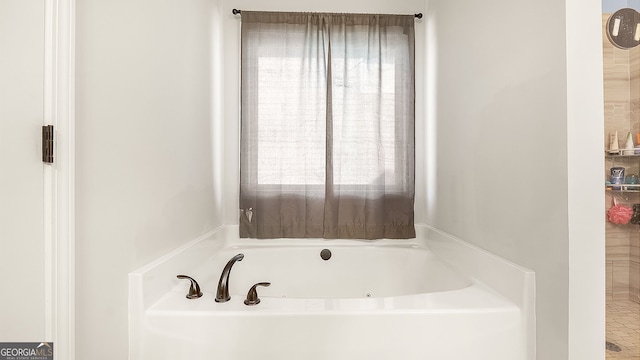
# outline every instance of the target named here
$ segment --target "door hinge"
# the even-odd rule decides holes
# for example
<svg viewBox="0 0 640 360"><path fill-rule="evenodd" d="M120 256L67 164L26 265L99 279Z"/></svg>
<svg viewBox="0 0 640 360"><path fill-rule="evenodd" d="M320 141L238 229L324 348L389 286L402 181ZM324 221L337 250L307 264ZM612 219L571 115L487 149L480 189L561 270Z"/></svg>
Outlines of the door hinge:
<svg viewBox="0 0 640 360"><path fill-rule="evenodd" d="M42 162L50 164L54 162L54 125L47 125L42 127Z"/></svg>

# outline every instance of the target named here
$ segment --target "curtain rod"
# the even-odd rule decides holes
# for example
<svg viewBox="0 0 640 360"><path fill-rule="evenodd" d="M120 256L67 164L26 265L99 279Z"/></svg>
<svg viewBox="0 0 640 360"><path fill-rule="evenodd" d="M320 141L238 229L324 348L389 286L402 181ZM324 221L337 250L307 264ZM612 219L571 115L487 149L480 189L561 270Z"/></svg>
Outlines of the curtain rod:
<svg viewBox="0 0 640 360"><path fill-rule="evenodd" d="M233 16L234 15L241 15L241 10L236 9L232 9ZM418 14L414 14L414 17L418 19L420 19L424 16L423 15L422 13L416 13Z"/></svg>

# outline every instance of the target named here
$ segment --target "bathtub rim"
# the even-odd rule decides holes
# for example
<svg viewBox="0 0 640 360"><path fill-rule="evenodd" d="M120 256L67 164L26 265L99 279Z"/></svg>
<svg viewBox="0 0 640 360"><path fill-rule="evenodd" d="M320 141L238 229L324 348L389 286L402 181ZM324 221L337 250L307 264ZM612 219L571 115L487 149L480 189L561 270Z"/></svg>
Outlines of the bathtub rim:
<svg viewBox="0 0 640 360"><path fill-rule="evenodd" d="M525 328L527 359L535 360L535 275L533 271L520 266L447 233L427 225L416 225L416 238L401 241L423 241L443 262L467 276L475 283L499 294L521 309L523 324ZM135 340L142 329L146 310L163 296L175 287L176 268L185 256L193 257L196 264L198 259L206 259L209 255L198 252L198 247L208 240L218 240L215 247L222 248L230 244L229 237L222 235L231 234L237 236L238 225L222 225L129 273L129 323L130 357L140 351ZM381 243L399 241L391 239L383 240L355 240L365 243L374 241ZM251 242L270 241L261 239L241 239ZM327 242L341 241L326 239Z"/></svg>
<svg viewBox="0 0 640 360"><path fill-rule="evenodd" d="M533 271L520 266L435 228L427 225L416 225L416 238L408 239L389 239L371 240L349 239L299 239L253 239L241 238L242 246L264 246L267 241L276 241L283 244L295 243L293 246L308 247L318 246L318 242L337 245L358 243L380 247L398 247L400 241L403 246L416 246L427 249L433 253L446 265L476 283L489 287L523 309L535 310L535 275ZM185 272L195 269L204 261L211 257L210 252L233 246L238 239L238 225L221 225L215 229L169 252L129 273L129 309L143 311L177 286L175 268L181 268ZM199 251L202 246L206 247L208 252ZM188 256L191 260L187 262L181 261ZM501 274L499 279L495 274Z"/></svg>

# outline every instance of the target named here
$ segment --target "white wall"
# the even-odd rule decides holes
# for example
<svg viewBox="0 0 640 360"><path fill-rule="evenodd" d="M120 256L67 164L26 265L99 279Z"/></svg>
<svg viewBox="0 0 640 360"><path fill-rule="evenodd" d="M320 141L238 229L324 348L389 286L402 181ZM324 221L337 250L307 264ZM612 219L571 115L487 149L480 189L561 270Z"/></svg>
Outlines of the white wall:
<svg viewBox="0 0 640 360"><path fill-rule="evenodd" d="M160 0L112 1L86 0L77 2L76 99L77 172L76 205L76 359L110 360L127 358L127 273L164 253L213 229L222 222L220 186L214 187L214 168L217 176L221 167L217 144L211 141L212 121L220 110L212 108L212 98L219 87L215 86L220 68L218 59L212 55L213 40L217 38L215 20L218 9L214 0L192 0L182 1Z"/></svg>
<svg viewBox="0 0 640 360"><path fill-rule="evenodd" d="M602 183L603 158L604 115L602 36L600 0L567 0L567 94L568 163L569 249L569 353L571 360L594 359L605 359L605 350L601 345L605 335L605 231Z"/></svg>
<svg viewBox="0 0 640 360"><path fill-rule="evenodd" d="M430 85L427 96L429 112L428 155L428 223L436 227L535 271L537 283L537 359L603 359L604 315L604 225L602 217L602 74L600 40L599 29L600 2L590 1L569 7L571 12L566 13L564 1L547 0L538 2L494 0L479 2L459 0L430 0L428 12L429 29L428 46Z"/></svg>

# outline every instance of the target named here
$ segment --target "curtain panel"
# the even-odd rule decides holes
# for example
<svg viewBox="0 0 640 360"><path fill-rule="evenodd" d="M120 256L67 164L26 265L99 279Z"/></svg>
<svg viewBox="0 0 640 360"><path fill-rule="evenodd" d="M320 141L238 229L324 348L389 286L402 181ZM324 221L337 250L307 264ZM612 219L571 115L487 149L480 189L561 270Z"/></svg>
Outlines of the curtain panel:
<svg viewBox="0 0 640 360"><path fill-rule="evenodd" d="M414 15L396 15L257 12L242 11L242 24L240 184L240 236L262 238L349 238L366 239L415 237L414 218Z"/></svg>

